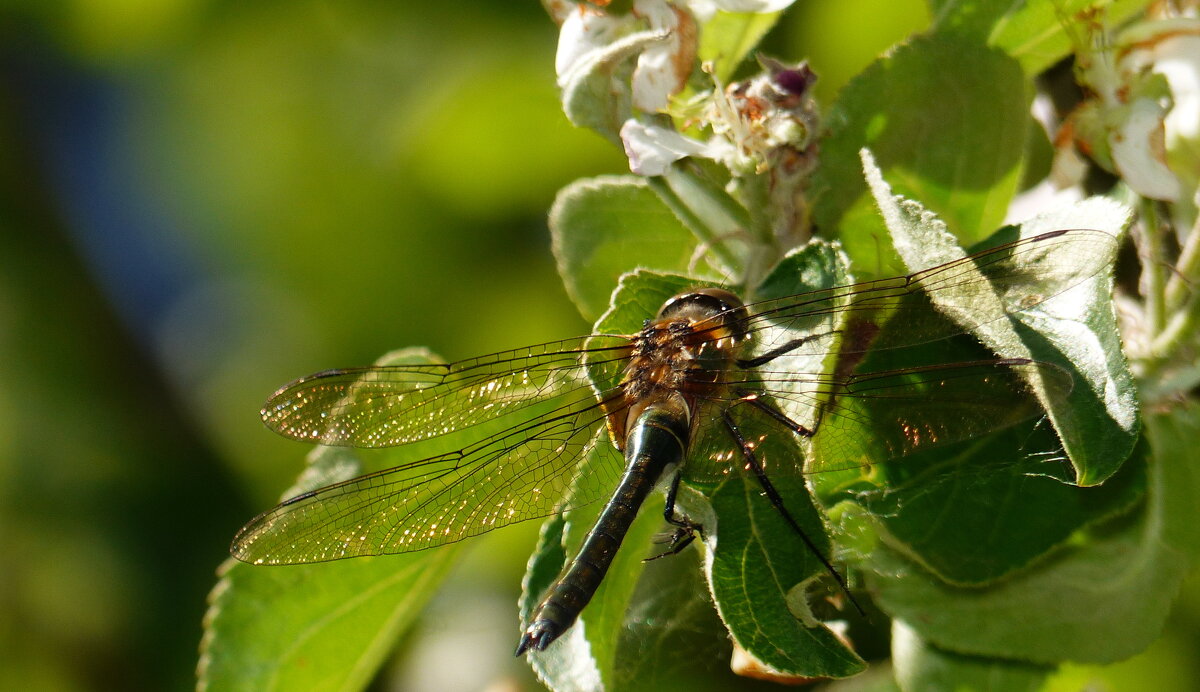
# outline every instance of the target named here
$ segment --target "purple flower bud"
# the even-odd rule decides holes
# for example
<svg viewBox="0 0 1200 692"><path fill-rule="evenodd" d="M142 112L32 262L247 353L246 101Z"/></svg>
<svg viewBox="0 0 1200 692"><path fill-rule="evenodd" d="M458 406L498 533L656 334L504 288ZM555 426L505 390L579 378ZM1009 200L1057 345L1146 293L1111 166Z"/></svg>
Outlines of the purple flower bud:
<svg viewBox="0 0 1200 692"><path fill-rule="evenodd" d="M794 68L780 70L772 73L772 81L784 92L794 95L802 95L816 82L817 76L805 62Z"/></svg>

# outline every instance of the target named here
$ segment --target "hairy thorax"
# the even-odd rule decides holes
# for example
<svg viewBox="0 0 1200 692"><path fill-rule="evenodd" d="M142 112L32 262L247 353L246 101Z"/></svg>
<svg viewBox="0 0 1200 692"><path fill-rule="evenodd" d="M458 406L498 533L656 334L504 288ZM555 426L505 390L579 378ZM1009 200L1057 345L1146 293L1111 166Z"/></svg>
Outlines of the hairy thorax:
<svg viewBox="0 0 1200 692"><path fill-rule="evenodd" d="M647 320L641 331L633 337L632 351L622 379L620 396L608 409L609 425L615 439L623 443L625 434L646 408L652 405L670 405L681 409L689 416L696 412L697 399L719 395L730 383L729 375L746 336L743 325L746 313L740 301L729 293L718 288L679 294L665 303L655 320Z"/></svg>

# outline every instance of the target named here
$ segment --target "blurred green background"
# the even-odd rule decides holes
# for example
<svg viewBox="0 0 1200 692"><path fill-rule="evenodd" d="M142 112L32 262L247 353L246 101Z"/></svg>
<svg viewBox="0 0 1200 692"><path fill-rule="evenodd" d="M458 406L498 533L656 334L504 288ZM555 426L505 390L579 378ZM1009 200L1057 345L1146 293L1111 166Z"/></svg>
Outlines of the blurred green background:
<svg viewBox="0 0 1200 692"><path fill-rule="evenodd" d="M559 111L552 69L557 31L536 2L385 3L359 0L240 3L205 0L10 0L0 3L0 357L5 375L0 407L0 689L178 690L192 687L206 596L236 528L273 502L301 469L307 447L275 437L260 425L257 412L268 392L297 376L329 367L368 363L390 349L419 343L455 359L587 331L557 282L544 219L557 189L580 176L626 170L623 155L589 132L571 129ZM524 664L512 659L520 578L538 527L526 525L479 539L378 684L403 689L525 688L535 684ZM923 3L870 1L850 17L836 1L800 2L767 43L773 54L812 59L825 101L879 52L929 21ZM1194 677L1200 599L1193 594L1153 664Z"/></svg>

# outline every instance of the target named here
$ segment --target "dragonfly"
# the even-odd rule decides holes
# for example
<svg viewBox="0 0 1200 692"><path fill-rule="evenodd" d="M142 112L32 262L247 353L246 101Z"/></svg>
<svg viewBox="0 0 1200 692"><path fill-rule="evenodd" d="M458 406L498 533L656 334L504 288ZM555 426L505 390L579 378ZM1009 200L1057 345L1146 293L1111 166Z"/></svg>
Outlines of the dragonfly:
<svg viewBox="0 0 1200 692"><path fill-rule="evenodd" d="M240 530L230 546L233 557L257 565L299 564L432 549L522 521L543 518L594 502L607 501L582 547L541 601L521 635L516 654L544 650L575 622L600 584L636 515L654 488L665 491L664 520L674 528L667 553L680 551L705 530L675 505L681 482L702 484L736 473L751 473L771 503L849 595L845 580L794 520L770 478L777 473L810 474L858 468L1005 428L1041 415L1045 401L1062 402L1073 386L1071 374L1056 365L1027 358L997 358L858 372L869 353L916 347L978 330L990 322L1029 310L1094 276L1111 263L1116 240L1105 232L1076 229L1028 237L908 275L745 303L725 287L698 287L672 296L636 333L588 335L444 364L400 364L327 370L298 379L272 394L260 413L267 427L287 438L326 445L375 448L447 442L431 456L300 494L257 516ZM764 459L759 452L765 434L825 439L822 454L803 459ZM854 440L868 408L878 456L866 459ZM832 355L837 364L825 373L811 364ZM999 313L979 306L998 303Z"/></svg>

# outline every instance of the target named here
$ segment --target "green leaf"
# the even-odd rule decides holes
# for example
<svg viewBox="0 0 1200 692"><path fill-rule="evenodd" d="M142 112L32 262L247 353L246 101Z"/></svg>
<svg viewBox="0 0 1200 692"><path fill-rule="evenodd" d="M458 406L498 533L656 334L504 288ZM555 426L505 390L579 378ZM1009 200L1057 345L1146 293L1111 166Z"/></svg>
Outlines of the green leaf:
<svg viewBox="0 0 1200 692"><path fill-rule="evenodd" d="M1108 528L1081 533L1077 540L1043 562L990 588L958 589L934 581L913 563L888 550L878 550L870 557L876 576L869 579L881 606L939 647L958 652L1047 663L1067 660L1102 663L1121 660L1142 650L1158 637L1180 584L1200 555L1200 528L1195 521L1194 502L1200 491L1200 464L1193 450L1200 428L1200 408L1193 404L1170 411L1146 414L1147 445L1139 446L1127 464L1149 464L1148 501L1135 516L1118 519Z"/></svg>
<svg viewBox="0 0 1200 692"><path fill-rule="evenodd" d="M215 690L356 689L366 687L399 638L413 624L446 575L457 553L457 545L437 549L408 554L303 565L257 566L230 560L221 567L221 578L210 597L199 669L199 686ZM413 453L399 448L370 455L358 455L344 448L319 447L309 455L309 464L294 487L284 494L288 497L363 473L363 459L371 460L369 471L407 461ZM379 360L378 364L421 363L437 361L427 351L414 349L394 352Z"/></svg>
<svg viewBox="0 0 1200 692"><path fill-rule="evenodd" d="M947 581L960 584L979 584L993 581L1029 563L1066 540L1074 530L1128 508L1139 497L1145 483L1138 473L1119 474L1100 488L1083 489L1068 484L1073 474L1057 437L1047 425L1037 423L1038 405L1023 389L1015 371L998 373L984 381L970 380L972 390L955 389L953 380L941 384L944 390L929 402L893 402L889 396L841 399L836 416L825 415L814 441L810 462L849 457L882 461L903 445L887 436L888 421L905 420L919 430L928 430L945 439L962 439L989 429L976 427L974 421L995 421L995 426L1022 424L956 444L943 444L883 463L861 473L815 474L812 482L826 505L850 498L870 510L888 543ZM869 355L855 371L862 375L936 363L967 363L988 359L992 355L968 338L945 340L914 349L882 350ZM906 328L903 321L884 330Z"/></svg>
<svg viewBox="0 0 1200 692"><path fill-rule="evenodd" d="M385 661L399 638L414 622L447 573L457 552L452 549L324 564L262 567L229 560L221 567L221 580L213 592L206 620L199 677L200 687L211 690L341 690L365 688Z"/></svg>
<svg viewBox="0 0 1200 692"><path fill-rule="evenodd" d="M929 0L932 31L945 34L952 34L979 42L983 41L998 21L1006 14L1012 12L1013 3L992 2L988 0ZM1037 3L1054 6L1051 2Z"/></svg>
<svg viewBox="0 0 1200 692"><path fill-rule="evenodd" d="M528 622L539 604L542 595L552 586L570 557L567 553L564 544L565 517L561 513L550 516L542 524L538 542L527 564L522 584L522 592L519 602L520 614L522 622Z"/></svg>
<svg viewBox="0 0 1200 692"><path fill-rule="evenodd" d="M1075 46L1070 32L1080 32L1075 41L1084 40L1090 24L1096 22L1098 11L1102 10L1104 20L1115 26L1146 6L1144 0L1062 0L1016 3L981 2L977 0L955 0L935 4L934 32L962 35L1001 49L1019 61L1026 74L1036 75L1070 54Z"/></svg>
<svg viewBox="0 0 1200 692"><path fill-rule="evenodd" d="M666 689L723 692L744 683L730 669L731 643L710 599L702 571L700 549L689 549L675 555L644 564L621 640L615 689Z"/></svg>
<svg viewBox="0 0 1200 692"><path fill-rule="evenodd" d="M569 294L585 319L594 320L606 309L620 276L639 267L670 272L685 272L697 247L697 240L649 188L643 178L632 176L604 176L575 182L560 191L550 212L549 223L553 250L560 275Z"/></svg>
<svg viewBox="0 0 1200 692"><path fill-rule="evenodd" d="M832 288L849 284L851 280L847 259L838 246L821 240L814 240L804 247L788 254L759 285L753 296L754 300L778 299L805 292ZM778 333L765 337L766 342L779 344L817 334L831 334L843 329L847 313L842 310L818 311L803 321L789 320L786 327L779 325ZM818 413L816 407L824 402L814 400L807 390L812 388L806 380L797 384L796 397L775 402L791 419L811 429L815 427ZM795 374L833 372L838 357L834 347L826 353L809 356L795 355L788 357L789 366ZM787 383L777 383L777 388L786 389Z"/></svg>
<svg viewBox="0 0 1200 692"><path fill-rule="evenodd" d="M814 221L826 236L840 237L860 271L875 270L879 275L904 274L902 267L885 253L881 258L878 245L886 231L872 207L861 173L858 149L870 147L889 181L907 198L920 199L943 219L955 235L969 244L988 235L1003 219L1019 182L1029 114L1030 91L1017 63L1002 53L956 37L932 36L915 39L876 62L843 89L827 120L830 132L821 144L822 164L813 179Z"/></svg>
<svg viewBox="0 0 1200 692"><path fill-rule="evenodd" d="M1076 384L1066 405L1048 411L1076 470L1076 483L1084 487L1099 484L1114 473L1137 442L1140 426L1140 413L1136 387L1123 350L1113 302L1114 291L1112 271L1106 270L1053 300L1016 314L1018 334L1035 359L1056 363L1070 370ZM1046 213L1024 222L1005 239L1030 237L1058 229L1093 229L1119 237L1133 217L1129 208L1103 197L1092 197L1057 212Z"/></svg>
<svg viewBox="0 0 1200 692"><path fill-rule="evenodd" d="M1149 415L1146 422L1146 431L1155 463L1164 465L1157 480L1156 490L1162 494L1159 511L1154 514L1155 506L1151 507L1150 519L1163 522L1158 532L1164 545L1158 547L1163 553L1170 553L1194 565L1200 560L1200 524L1194 521L1194 499L1200 496L1200 458L1195 453L1195 444L1200 438L1200 404L1191 403ZM1174 596L1173 591L1163 595L1170 599Z"/></svg>
<svg viewBox="0 0 1200 692"><path fill-rule="evenodd" d="M988 45L1001 49L1020 62L1022 70L1031 76L1044 71L1077 49L1086 46L1087 38L1097 17L1096 8L1103 8L1104 22L1116 27L1146 6L1145 0L1058 0L1054 2L1022 2L996 21L988 36Z"/></svg>
<svg viewBox="0 0 1200 692"><path fill-rule="evenodd" d="M901 621L894 621L892 631L893 660L896 678L902 690L914 692L1035 692L1041 688L1048 675L1054 671L1052 667L956 654L939 649L927 643Z"/></svg>
<svg viewBox="0 0 1200 692"><path fill-rule="evenodd" d="M1116 253L1115 237L1130 219L1129 209L1103 198L1091 198L1061 212L1045 215L996 236L1001 240L1035 237L1045 232L1066 229L1086 229L1046 241L1039 255L1022 258L1027 265L1017 268L1032 277L1045 276L1044 282L1016 282L1013 289L996 286L995 291L973 290L960 296L941 291L935 303L941 312L970 327L973 334L1000 357L1032 358L1059 366L1072 375L1074 384L1068 398L1052 396L1046 382L1035 376L1030 383L1055 426L1074 465L1079 485L1095 485L1113 474L1137 441L1138 407L1131 376L1121 350L1112 301L1111 267ZM897 250L909 271L917 271L966 256L942 222L918 203L892 194L868 152L862 154L867 178ZM1007 305L1018 305L1029 297L1039 302L1012 314L1015 320L1005 319ZM964 286L986 287L977 277ZM1006 290L1022 291L1014 297L1002 293ZM1027 294L1035 286L1041 294Z"/></svg>
<svg viewBox="0 0 1200 692"><path fill-rule="evenodd" d="M886 487L859 495L858 500L876 517L885 533L885 544L916 561L944 581L959 585L980 585L995 582L1065 543L1077 529L1129 510L1145 493L1145 468L1132 463L1100 487L1082 488L1065 483L1062 477L1070 477L1056 435L1045 426L1024 425L974 441L914 455L888 465Z"/></svg>
<svg viewBox="0 0 1200 692"><path fill-rule="evenodd" d="M777 508L763 496L763 488L750 472L738 473L708 493L718 530L708 567L710 586L720 614L735 642L763 663L784 674L815 677L845 677L863 671L865 663L810 613L800 584L825 572L822 564L785 521ZM758 439L766 433L765 440L755 449L764 467L785 470L770 476L791 515L825 555L830 555L830 545L821 517L801 476L786 470L803 456L791 435L780 435L775 421L764 422L773 428L760 427L762 416L742 416L736 421L747 439ZM799 588L801 593L791 598L793 590Z"/></svg>
<svg viewBox="0 0 1200 692"><path fill-rule="evenodd" d="M747 54L756 47L765 35L777 22L782 13L729 12L719 9L708 22L702 27L698 49L698 58L702 63L709 62L713 65L713 75L722 83L728 83Z"/></svg>
<svg viewBox="0 0 1200 692"><path fill-rule="evenodd" d="M838 245L819 239L814 239L803 247L792 251L772 269L771 273L761 282L750 299L755 301L789 297L796 294L847 285L852 281L848 266L848 261ZM804 325L804 330L838 328L840 323L811 323ZM829 362L817 364L819 368L833 365Z"/></svg>
<svg viewBox="0 0 1200 692"><path fill-rule="evenodd" d="M673 274L639 269L620 277L617 290L612 296L610 309L596 322L595 329L597 333L621 333L628 334L640 331L645 320L655 315L667 299L684 290L718 285L714 282L679 274Z"/></svg>

